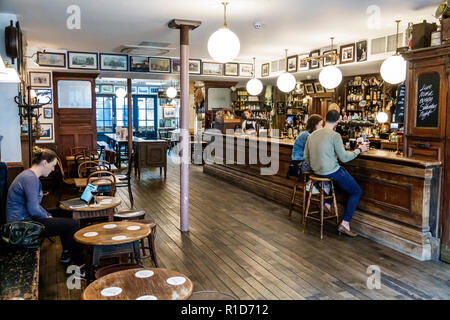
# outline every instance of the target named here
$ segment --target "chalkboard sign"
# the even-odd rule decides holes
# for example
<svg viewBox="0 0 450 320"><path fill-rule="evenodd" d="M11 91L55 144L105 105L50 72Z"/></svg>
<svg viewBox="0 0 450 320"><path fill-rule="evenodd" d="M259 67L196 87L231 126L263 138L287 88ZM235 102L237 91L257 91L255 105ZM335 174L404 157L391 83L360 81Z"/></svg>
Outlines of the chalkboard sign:
<svg viewBox="0 0 450 320"><path fill-rule="evenodd" d="M284 115L285 113L285 106L283 102L278 102L277 105L277 114L280 115Z"/></svg>
<svg viewBox="0 0 450 320"><path fill-rule="evenodd" d="M397 100L395 110L395 122L400 123L404 123L404 112L405 92L405 85L401 85L398 87L397 94Z"/></svg>
<svg viewBox="0 0 450 320"><path fill-rule="evenodd" d="M438 127L439 103L440 75L437 73L425 73L427 74L422 74L418 77L417 88L417 104L416 123L416 127Z"/></svg>

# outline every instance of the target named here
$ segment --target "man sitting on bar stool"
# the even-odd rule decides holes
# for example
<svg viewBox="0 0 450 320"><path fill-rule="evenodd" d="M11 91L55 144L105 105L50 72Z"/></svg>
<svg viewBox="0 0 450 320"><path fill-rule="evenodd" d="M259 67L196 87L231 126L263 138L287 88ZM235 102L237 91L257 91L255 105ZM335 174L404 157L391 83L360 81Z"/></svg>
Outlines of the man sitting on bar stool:
<svg viewBox="0 0 450 320"><path fill-rule="evenodd" d="M352 237L358 236L351 231L349 223L357 206L362 191L355 179L343 168L339 166L338 159L344 163L352 160L357 157L360 153L368 151L370 145L366 144L361 144L353 151L345 151L341 135L334 131L339 122L340 115L338 111L334 110L329 110L326 116L326 122L324 128L315 131L308 137L304 153L304 161L308 163L316 175L323 178L331 179L336 187L349 195L342 221L338 228L338 231ZM331 199L328 199L325 205L329 212L331 212Z"/></svg>

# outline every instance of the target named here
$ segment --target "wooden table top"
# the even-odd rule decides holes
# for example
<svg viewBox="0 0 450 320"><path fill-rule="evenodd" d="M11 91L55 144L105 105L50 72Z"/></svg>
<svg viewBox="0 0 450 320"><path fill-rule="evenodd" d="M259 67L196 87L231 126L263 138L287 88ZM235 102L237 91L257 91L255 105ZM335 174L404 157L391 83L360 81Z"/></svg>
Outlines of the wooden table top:
<svg viewBox="0 0 450 320"><path fill-rule="evenodd" d="M186 300L191 296L193 289L193 283L184 275L175 271L159 268L147 268L143 269L131 269L112 273L98 279L90 284L84 291L82 297L83 300L173 300Z"/></svg>
<svg viewBox="0 0 450 320"><path fill-rule="evenodd" d="M130 221L116 221L112 222L94 224L79 230L74 235L74 239L81 244L93 246L106 245L116 245L136 241L147 237L151 233L151 229L146 225L141 223Z"/></svg>
<svg viewBox="0 0 450 320"><path fill-rule="evenodd" d="M97 196L96 198L99 204L92 204L85 206L87 207L75 208L65 207L61 202L59 206L59 207L64 210L70 211L85 212L90 212L104 210L116 207L120 205L122 201L119 197L105 196ZM103 200L109 201L107 200L111 199L111 202L105 203L99 203ZM73 198L76 199L78 198Z"/></svg>

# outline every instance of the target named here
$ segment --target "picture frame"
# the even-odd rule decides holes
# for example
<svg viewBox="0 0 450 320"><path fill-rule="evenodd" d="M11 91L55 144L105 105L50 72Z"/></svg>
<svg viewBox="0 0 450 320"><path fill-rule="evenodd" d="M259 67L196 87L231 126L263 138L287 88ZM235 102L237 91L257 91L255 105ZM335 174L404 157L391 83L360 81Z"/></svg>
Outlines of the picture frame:
<svg viewBox="0 0 450 320"><path fill-rule="evenodd" d="M322 64L325 68L325 66L335 65L337 64L337 60L336 60L333 62L331 58L327 57L323 57ZM328 50L323 52L324 55L330 52L335 52L337 55L337 49L332 49L334 50Z"/></svg>
<svg viewBox="0 0 450 320"><path fill-rule="evenodd" d="M29 74L29 82L31 87L35 87L50 88L51 86L51 72L44 72L38 71L40 72L34 71L30 71Z"/></svg>
<svg viewBox="0 0 450 320"><path fill-rule="evenodd" d="M202 61L199 59L189 59L189 73L192 74L199 74L199 76L202 72Z"/></svg>
<svg viewBox="0 0 450 320"><path fill-rule="evenodd" d="M173 106L164 106L163 109L163 118L166 119L170 119L175 118L175 107Z"/></svg>
<svg viewBox="0 0 450 320"><path fill-rule="evenodd" d="M68 61L68 68L71 69L95 70L98 70L98 53L86 52L85 52L68 51L67 55Z"/></svg>
<svg viewBox="0 0 450 320"><path fill-rule="evenodd" d="M261 75L262 77L266 77L269 76L270 72L270 64L268 63L266 63L261 65Z"/></svg>
<svg viewBox="0 0 450 320"><path fill-rule="evenodd" d="M149 61L148 57L134 56L130 56L129 60L130 66L129 68L130 72L149 72Z"/></svg>
<svg viewBox="0 0 450 320"><path fill-rule="evenodd" d="M52 89L35 89L37 101L38 104L51 104L52 102Z"/></svg>
<svg viewBox="0 0 450 320"><path fill-rule="evenodd" d="M325 91L324 87L322 86L320 82L315 82L314 84L315 92L318 93L324 93Z"/></svg>
<svg viewBox="0 0 450 320"><path fill-rule="evenodd" d="M224 75L227 76L239 76L239 64L237 63L224 63Z"/></svg>
<svg viewBox="0 0 450 320"><path fill-rule="evenodd" d="M171 59L169 58L155 57L149 57L149 70L150 72L159 73L170 73L171 71Z"/></svg>
<svg viewBox="0 0 450 320"><path fill-rule="evenodd" d="M202 65L202 70L203 68L202 74L205 75L223 75L223 68L222 63L210 62L203 62Z"/></svg>
<svg viewBox="0 0 450 320"><path fill-rule="evenodd" d="M320 61L314 60L314 59L309 62L309 69L318 69L320 66ZM320 50L314 50L309 53L309 57L319 56L320 54Z"/></svg>
<svg viewBox="0 0 450 320"><path fill-rule="evenodd" d="M100 53L100 70L113 71L128 71L128 55L118 54L114 54Z"/></svg>
<svg viewBox="0 0 450 320"><path fill-rule="evenodd" d="M137 87L136 86L132 86L131 90L132 94L137 94Z"/></svg>
<svg viewBox="0 0 450 320"><path fill-rule="evenodd" d="M313 94L315 93L314 86L312 83L305 83L304 85L306 94Z"/></svg>
<svg viewBox="0 0 450 320"><path fill-rule="evenodd" d="M325 90L325 92L330 93L334 93L335 91L335 89L330 89L324 88Z"/></svg>
<svg viewBox="0 0 450 320"><path fill-rule="evenodd" d="M273 73L278 72L279 68L279 61L277 60L273 61L270 64L270 69L272 72Z"/></svg>
<svg viewBox="0 0 450 320"><path fill-rule="evenodd" d="M43 110L43 117L46 119L52 119L53 117L53 109L50 107L44 107Z"/></svg>
<svg viewBox="0 0 450 320"><path fill-rule="evenodd" d="M309 70L309 63L310 62L302 60L309 57L309 54L300 54L302 55L298 55L297 63L298 65L297 70L300 71L305 71Z"/></svg>
<svg viewBox="0 0 450 320"><path fill-rule="evenodd" d="M298 58L298 57L296 54L295 56L291 56L287 58L286 64L286 68L287 72L297 72Z"/></svg>
<svg viewBox="0 0 450 320"><path fill-rule="evenodd" d="M344 45L340 47L340 64L352 63L355 62L355 44L353 43L351 44Z"/></svg>
<svg viewBox="0 0 450 320"><path fill-rule="evenodd" d="M53 140L53 125L50 123L41 123L40 125L42 134L39 139L40 140Z"/></svg>
<svg viewBox="0 0 450 320"><path fill-rule="evenodd" d="M179 59L172 59L171 61L172 65L171 67L172 73L180 73L181 71L181 60Z"/></svg>
<svg viewBox="0 0 450 320"><path fill-rule="evenodd" d="M100 87L100 94L114 94L114 85L112 84L101 84Z"/></svg>
<svg viewBox="0 0 450 320"><path fill-rule="evenodd" d="M356 43L356 61L359 62L367 61L368 52L367 47L367 40L363 40Z"/></svg>
<svg viewBox="0 0 450 320"><path fill-rule="evenodd" d="M148 91L148 87L138 87L137 92L137 94L146 94L150 93Z"/></svg>
<svg viewBox="0 0 450 320"><path fill-rule="evenodd" d="M239 76L246 77L253 77L254 72L253 68L253 64L249 63L240 63L239 66Z"/></svg>
<svg viewBox="0 0 450 320"><path fill-rule="evenodd" d="M58 93L57 97L58 101L58 109L92 109L93 106L92 101L92 85L91 81L87 80L59 80L55 88Z"/></svg>
<svg viewBox="0 0 450 320"><path fill-rule="evenodd" d="M39 66L48 67L52 67L65 68L66 66L66 54L64 53L48 52L37 52L37 63Z"/></svg>

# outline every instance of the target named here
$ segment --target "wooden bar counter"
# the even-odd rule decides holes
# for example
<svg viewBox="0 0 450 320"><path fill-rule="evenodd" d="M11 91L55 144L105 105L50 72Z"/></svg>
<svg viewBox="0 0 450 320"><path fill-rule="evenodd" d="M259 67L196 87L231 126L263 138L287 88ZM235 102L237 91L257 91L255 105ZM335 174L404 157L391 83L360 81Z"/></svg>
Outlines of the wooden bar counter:
<svg viewBox="0 0 450 320"><path fill-rule="evenodd" d="M351 223L351 228L361 235L420 260L438 259L440 242L437 236L441 171L441 162L417 160L396 155L393 151L372 150L342 165L358 181L363 193ZM203 172L229 181L250 192L260 195L289 207L295 178L287 179L286 175L290 160L294 141L287 139L275 139L252 136L224 135L212 132L206 132L204 140L212 140L205 151L215 155L214 163L208 162L203 166ZM261 142L267 142L268 155L275 164L279 159L279 166L274 175L261 175L261 167L270 167L270 163L262 165L259 160L249 163L249 153L259 151ZM302 185L299 185L296 201L298 207L302 207ZM237 164L237 150L242 155L245 151L245 164ZM340 202L340 216L343 212L343 197L339 196ZM217 152L220 144L223 149L223 155ZM230 157L234 154L234 164L231 164ZM216 142L223 138L223 145ZM273 149L274 155L270 155Z"/></svg>

